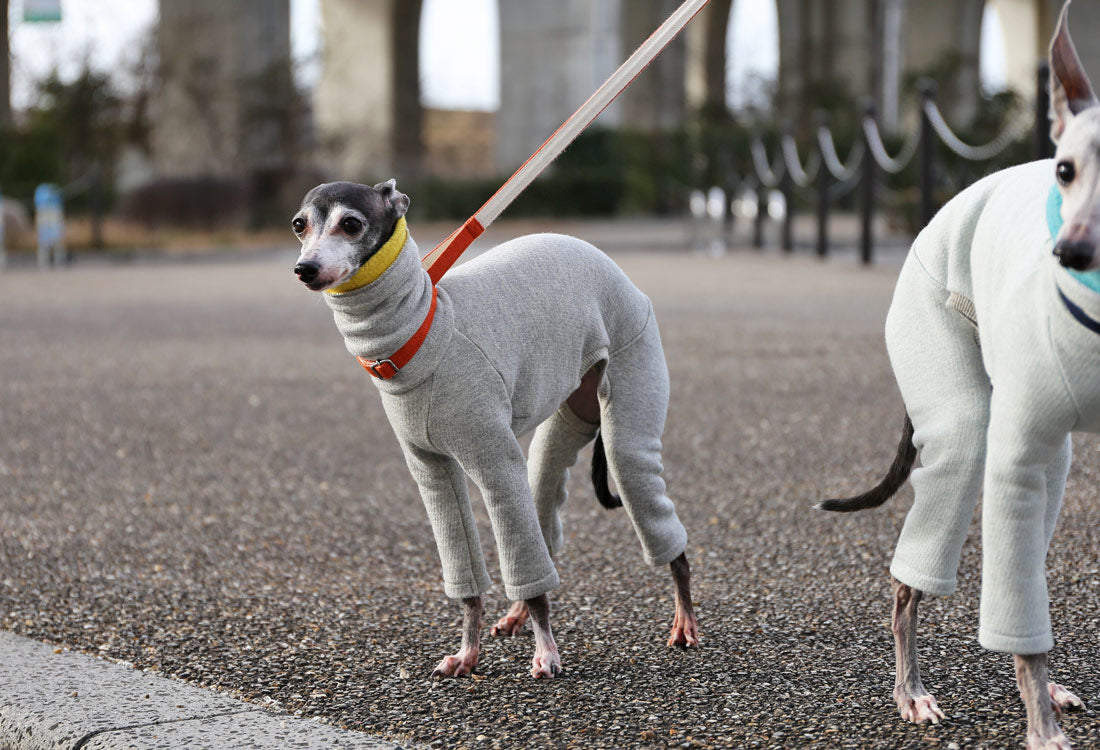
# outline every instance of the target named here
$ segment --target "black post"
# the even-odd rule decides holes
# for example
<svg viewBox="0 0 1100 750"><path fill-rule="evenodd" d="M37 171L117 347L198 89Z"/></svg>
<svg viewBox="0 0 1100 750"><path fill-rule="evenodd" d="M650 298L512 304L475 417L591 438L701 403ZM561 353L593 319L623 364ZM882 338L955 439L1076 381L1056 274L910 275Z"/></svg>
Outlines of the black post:
<svg viewBox="0 0 1100 750"><path fill-rule="evenodd" d="M828 227L829 197L828 193L829 183L829 172L823 157L819 166L817 185L817 239L816 252L819 257L824 258L828 252ZM829 119L827 112L819 111L815 117L817 127L828 127ZM819 142L817 146L820 152Z"/></svg>
<svg viewBox="0 0 1100 750"><path fill-rule="evenodd" d="M865 265L870 265L873 260L873 224L874 204L876 188L876 165L871 151L870 140L865 128L861 128L862 138L864 145L862 171L861 230L861 262ZM876 113L874 101L869 99L865 105L864 118L874 118Z"/></svg>
<svg viewBox="0 0 1100 750"><path fill-rule="evenodd" d="M920 191L921 227L929 223L935 212L934 197L934 180L935 134L928 116L925 110L925 105L934 101L937 90L935 82L929 79L924 79L918 84L921 96L921 110L920 115L921 129L920 136L921 140L920 151L921 155L920 164Z"/></svg>
<svg viewBox="0 0 1100 750"><path fill-rule="evenodd" d="M756 188L757 204L757 212L754 220L752 244L754 248L762 249L764 245L764 225L767 214L767 193L769 189L763 182L759 180Z"/></svg>
<svg viewBox="0 0 1100 750"><path fill-rule="evenodd" d="M93 248L102 249L104 245L103 238L103 217L104 209L103 182L102 170L98 162L93 167L89 198L90 202L91 222L92 237L91 242Z"/></svg>
<svg viewBox="0 0 1100 750"><path fill-rule="evenodd" d="M721 171L719 178L719 182L725 194L725 201L722 220L724 237L727 242L732 242L733 237L735 216L732 207L732 198L737 188L737 182L735 178L731 150L727 144L722 145L719 155L719 167Z"/></svg>
<svg viewBox="0 0 1100 750"><path fill-rule="evenodd" d="M781 245L783 251L789 253L793 251L794 187L793 179L789 170L785 170L780 188L784 198L784 216L781 229Z"/></svg>
<svg viewBox="0 0 1100 750"><path fill-rule="evenodd" d="M1039 64L1037 72L1036 106L1035 119L1036 124L1035 137L1035 151L1037 159L1053 158L1054 148L1051 138L1049 77L1050 73L1049 64L1044 61Z"/></svg>

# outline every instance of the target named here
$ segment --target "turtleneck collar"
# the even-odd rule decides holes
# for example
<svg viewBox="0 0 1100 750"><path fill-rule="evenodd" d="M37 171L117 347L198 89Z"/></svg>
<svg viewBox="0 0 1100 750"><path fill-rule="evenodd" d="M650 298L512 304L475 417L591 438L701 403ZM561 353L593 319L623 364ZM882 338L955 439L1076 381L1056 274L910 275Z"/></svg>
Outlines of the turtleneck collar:
<svg viewBox="0 0 1100 750"><path fill-rule="evenodd" d="M433 299L433 283L422 266L419 250L403 219L395 229L393 237L364 266L379 258L369 272L361 270L341 286L350 285L354 287L346 291L329 290L324 296L348 350L354 356L377 361L390 357L414 336L428 314ZM387 380L370 379L383 391L396 393L411 388L429 376L439 362L454 330L454 308L444 289L438 289L438 302L429 332L419 350L394 378Z"/></svg>
<svg viewBox="0 0 1100 750"><path fill-rule="evenodd" d="M352 291L367 285L378 279L393 263L404 246L408 236L407 223L405 217L400 217L396 223L392 235L380 249L376 252L346 281L325 291L329 294L340 294Z"/></svg>

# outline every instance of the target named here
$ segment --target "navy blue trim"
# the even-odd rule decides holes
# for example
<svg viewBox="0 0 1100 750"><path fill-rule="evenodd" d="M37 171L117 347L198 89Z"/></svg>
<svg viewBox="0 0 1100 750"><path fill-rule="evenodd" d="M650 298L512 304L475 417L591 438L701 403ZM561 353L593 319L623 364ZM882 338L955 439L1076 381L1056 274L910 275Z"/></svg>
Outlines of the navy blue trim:
<svg viewBox="0 0 1100 750"><path fill-rule="evenodd" d="M1076 320L1095 333L1100 334L1100 321L1095 320L1088 315L1085 311L1069 299L1063 291L1059 289L1059 294L1063 303Z"/></svg>

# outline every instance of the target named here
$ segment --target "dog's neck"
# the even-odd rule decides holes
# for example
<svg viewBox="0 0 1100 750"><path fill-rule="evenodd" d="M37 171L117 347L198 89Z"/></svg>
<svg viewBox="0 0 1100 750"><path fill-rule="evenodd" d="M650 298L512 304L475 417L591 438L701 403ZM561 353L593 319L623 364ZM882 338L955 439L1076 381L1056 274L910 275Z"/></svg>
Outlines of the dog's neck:
<svg viewBox="0 0 1100 750"><path fill-rule="evenodd" d="M365 286L378 279L394 262L404 246L408 237L408 230L406 220L400 216L389 239L359 267L355 273L345 281L325 291L330 294L339 294L349 292Z"/></svg>
<svg viewBox="0 0 1100 750"><path fill-rule="evenodd" d="M349 352L357 358L382 362L394 356L417 334L432 310L434 285L422 265L418 248L405 223L402 219L395 228L393 235L352 277L324 297ZM383 391L395 393L413 387L431 375L443 354L454 330L454 309L445 291L438 291L438 301L427 335L410 360L400 368L400 375L387 380L371 379Z"/></svg>

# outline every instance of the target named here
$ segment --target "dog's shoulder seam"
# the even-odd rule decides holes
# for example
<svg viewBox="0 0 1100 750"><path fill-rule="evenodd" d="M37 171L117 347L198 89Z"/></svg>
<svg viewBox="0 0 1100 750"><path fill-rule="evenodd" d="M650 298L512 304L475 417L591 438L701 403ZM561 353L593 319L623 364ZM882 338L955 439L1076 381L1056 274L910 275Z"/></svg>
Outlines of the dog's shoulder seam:
<svg viewBox="0 0 1100 750"><path fill-rule="evenodd" d="M645 322L635 335L631 336L627 341L613 351L609 351L607 356L610 357L628 348L640 338L644 335L650 326L655 324L655 312L651 300L646 296L648 308Z"/></svg>
<svg viewBox="0 0 1100 750"><path fill-rule="evenodd" d="M455 334L460 336L472 347L479 353L481 357L489 367L496 375L502 387L507 394L508 388L503 375L484 350L480 345L463 331L456 327Z"/></svg>

